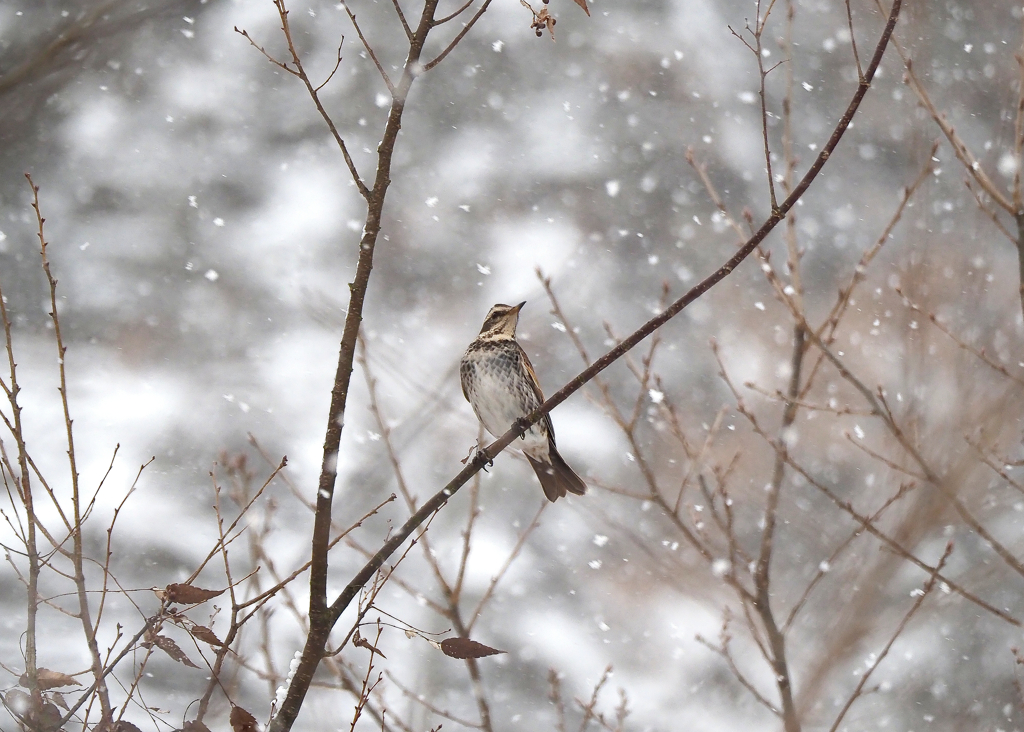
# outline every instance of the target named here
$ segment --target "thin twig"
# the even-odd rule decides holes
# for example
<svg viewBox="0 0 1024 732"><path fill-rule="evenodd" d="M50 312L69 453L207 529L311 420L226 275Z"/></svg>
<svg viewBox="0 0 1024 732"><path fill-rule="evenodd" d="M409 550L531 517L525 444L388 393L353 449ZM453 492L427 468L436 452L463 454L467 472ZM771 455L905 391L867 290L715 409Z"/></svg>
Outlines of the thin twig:
<svg viewBox="0 0 1024 732"><path fill-rule="evenodd" d="M916 592L916 600L908 611L887 643L874 661L863 675L837 716L829 732L837 732L842 721L852 705L861 697L865 686L872 675L887 655L896 641L902 634L906 626L922 605L925 599L931 592L941 572L953 550L953 543L949 541L942 556L922 589Z"/></svg>
<svg viewBox="0 0 1024 732"><path fill-rule="evenodd" d="M468 33L486 11L490 4L491 0L484 0L484 2L478 11L455 37L445 49L423 67L424 71L429 71L446 58L449 54Z"/></svg>
<svg viewBox="0 0 1024 732"><path fill-rule="evenodd" d="M399 0L393 0L393 4L402 26L408 40L412 42L413 36L412 31L406 19Z"/></svg>
<svg viewBox="0 0 1024 732"><path fill-rule="evenodd" d="M852 12L850 0L845 0L845 5L848 23L848 30L850 34L850 39L852 51L854 57L859 79L864 77L860 59L857 48L854 27L852 17Z"/></svg>
<svg viewBox="0 0 1024 732"><path fill-rule="evenodd" d="M958 347L981 361L990 368L1021 386L1024 386L1024 379L1010 372L1005 366L992 360L983 349L979 350L969 345L938 319L935 314L918 305L907 296L899 287L894 290L900 295L907 306L924 316L939 330L954 342Z"/></svg>
<svg viewBox="0 0 1024 732"><path fill-rule="evenodd" d="M452 13L439 19L434 22L434 26L440 26L452 20L460 15L472 5L477 0L467 0L462 6Z"/></svg>
<svg viewBox="0 0 1024 732"><path fill-rule="evenodd" d="M356 31L358 36L364 47L374 64L392 96L395 94L395 87L382 65L378 59L375 52L366 39L356 19L356 17L349 7L347 3L343 2L342 6L345 10Z"/></svg>
<svg viewBox="0 0 1024 732"><path fill-rule="evenodd" d="M929 574L935 571L935 567L928 565L907 549L876 527L872 519L863 515L854 509L850 502L841 498L808 470L787 453L786 461L789 466L848 515L866 531L876 538L889 549ZM940 574L936 576L955 592L974 604L1008 623L1017 627L1024 627L1024 623L1007 612L993 606L967 590L950 578ZM756 433L771 447L776 450L782 449L761 426L754 414L747 409L740 394L726 374L722 373L723 379L737 401L737 409L748 421Z"/></svg>

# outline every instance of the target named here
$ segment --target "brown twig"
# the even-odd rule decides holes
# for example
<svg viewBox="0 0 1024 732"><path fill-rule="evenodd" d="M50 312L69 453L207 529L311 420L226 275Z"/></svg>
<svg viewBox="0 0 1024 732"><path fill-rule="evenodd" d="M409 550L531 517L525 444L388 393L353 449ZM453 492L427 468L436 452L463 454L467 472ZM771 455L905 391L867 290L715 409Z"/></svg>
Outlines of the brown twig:
<svg viewBox="0 0 1024 732"><path fill-rule="evenodd" d="M850 546L855 539L864 533L864 527L859 525L850 534L846 539L838 544L829 557L819 564L818 570L797 601L793 606L782 628L783 632L787 632L806 603L814 589L825 576L830 572L832 567L841 554ZM867 520L873 524L878 522L887 510L901 499L908 491L914 487L912 484L901 484L898 490L874 513Z"/></svg>
<svg viewBox="0 0 1024 732"><path fill-rule="evenodd" d="M863 693L864 688L871 676L888 654L896 640L901 636L905 628L911 619L918 611L926 598L931 592L941 572L953 550L953 543L949 542L935 569L930 575L923 588L916 593L916 599L897 627L895 631L877 657L863 675L841 710L830 728L829 732L836 732L850 708Z"/></svg>
<svg viewBox="0 0 1024 732"><path fill-rule="evenodd" d="M403 29L408 40L412 41L413 33L406 19L399 0L393 0L393 4Z"/></svg>
<svg viewBox="0 0 1024 732"><path fill-rule="evenodd" d="M83 558L84 554L82 531L83 519L71 415L68 402L65 364L66 350L62 338L56 297L57 281L53 276L47 254L47 242L44 235L44 222L39 201L39 187L35 185L30 175L26 172L25 176L31 188L33 196L32 207L35 212L42 268L48 283L50 298L50 317L54 327L54 338L58 353L59 390L63 411L70 476L73 529L72 533L73 541L72 561L74 569L74 583L77 591L78 613L89 652L93 677L98 682L102 679L102 665L88 598ZM108 723L111 719L112 708L106 686L99 682L97 688L103 723Z"/></svg>
<svg viewBox="0 0 1024 732"><path fill-rule="evenodd" d="M462 726L471 729L482 729L481 725L459 717L430 703L424 696L409 689L405 686L389 671L385 671L385 675L406 698L422 706L432 713L438 716Z"/></svg>
<svg viewBox="0 0 1024 732"><path fill-rule="evenodd" d="M366 39L356 19L356 17L349 7L347 3L341 3L355 29L359 38L368 54L393 97L395 93L395 87L387 73L378 59L372 47Z"/></svg>
<svg viewBox="0 0 1024 732"><path fill-rule="evenodd" d="M527 538L539 525L540 518L550 504L544 501L539 508L532 521L522 533L497 574L493 576L470 618L469 622L466 627L467 636L471 632L498 584L501 580L521 551Z"/></svg>
<svg viewBox="0 0 1024 732"><path fill-rule="evenodd" d="M430 61L423 66L423 71L429 71L443 61L466 35L488 9L491 0L485 0L480 8L443 51Z"/></svg>
<svg viewBox="0 0 1024 732"><path fill-rule="evenodd" d="M872 518L864 516L855 509L850 502L842 499L832 490L786 452L786 462L790 467L849 516L866 531L895 553L929 574L935 571L935 567L928 565L907 549L876 527ZM936 576L955 592L974 604L1008 623L1017 627L1024 627L1024 622L986 602L946 576L940 574ZM755 415L747 408L741 396L725 372L721 376L737 402L737 409L747 420L755 431L769 446L778 451L782 449L777 443L761 426Z"/></svg>
<svg viewBox="0 0 1024 732"><path fill-rule="evenodd" d="M472 5L477 0L466 0L466 2L456 10L450 14L434 21L435 27L446 23L454 19L460 15Z"/></svg>
<svg viewBox="0 0 1024 732"><path fill-rule="evenodd" d="M863 78L863 72L860 59L857 48L851 8L850 0L845 0L845 5L848 24L848 30L850 34L850 40L853 54L858 74L858 78Z"/></svg>
<svg viewBox="0 0 1024 732"><path fill-rule="evenodd" d="M576 701L584 712L579 728L579 732L585 732L589 724L590 720L594 718L597 701L601 690L608 680L612 671L612 666L608 665L605 669L602 675L593 690L589 702L585 703L578 699Z"/></svg>
<svg viewBox="0 0 1024 732"><path fill-rule="evenodd" d="M21 389L17 377L17 365L15 359L10 319L6 306L6 300L0 288L0 318L3 324L8 364L9 384L3 387L12 411L11 421L4 420L11 432L16 444L18 469L16 473L4 452L4 459L7 469L17 488L19 501L25 512L24 529L25 554L29 564L26 591L27 610L25 634L25 660L27 683L35 710L41 707L41 696L38 687L37 650L37 620L40 601L38 589L40 570L40 561L36 531L39 524L35 511L34 500L22 423L22 408L18 400Z"/></svg>
<svg viewBox="0 0 1024 732"><path fill-rule="evenodd" d="M764 696L760 692L738 667L728 645L731 639L728 629L731 618L728 609L724 614L722 627L720 631L720 644L716 646L701 635L696 635L696 640L710 650L723 658L728 666L730 671L737 680L755 699L759 703L781 719L782 714L781 710Z"/></svg>
<svg viewBox="0 0 1024 732"><path fill-rule="evenodd" d="M992 360L983 350L979 350L969 345L944 324L940 320L935 314L918 305L907 296L900 288L896 288L896 292L902 297L905 304L928 319L934 326L948 337L961 349L970 354L998 373L1024 387L1024 379L1012 373L1004 366Z"/></svg>
<svg viewBox="0 0 1024 732"><path fill-rule="evenodd" d="M905 66L905 81L915 93L919 101L945 136L953 150L956 158L963 166L967 173L995 204L1013 218L1017 232L1015 237L999 224L1000 230L1004 231L1014 243L1018 254L1018 285L1021 308L1024 313L1024 196L1021 189L1021 177L1022 151L1024 147L1024 60L1024 56L1017 56L1018 70L1017 106L1015 115L1013 148L1016 167L1009 197L994 183L970 149L943 113L938 110L916 73L911 58L897 41L893 43ZM990 216L999 223L992 212ZM989 213L987 207L982 206L983 210Z"/></svg>

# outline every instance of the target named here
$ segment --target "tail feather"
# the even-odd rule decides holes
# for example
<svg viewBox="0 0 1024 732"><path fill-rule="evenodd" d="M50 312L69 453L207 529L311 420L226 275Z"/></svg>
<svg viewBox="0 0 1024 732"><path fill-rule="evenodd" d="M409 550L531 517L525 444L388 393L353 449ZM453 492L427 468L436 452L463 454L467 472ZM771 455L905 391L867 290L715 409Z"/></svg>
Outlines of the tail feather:
<svg viewBox="0 0 1024 732"><path fill-rule="evenodd" d="M584 495L586 491L586 485L583 481L566 463L552 446L549 452L549 462L537 460L527 454L529 461L539 479L545 495L549 501L554 502L557 498L566 496L567 492L577 495Z"/></svg>

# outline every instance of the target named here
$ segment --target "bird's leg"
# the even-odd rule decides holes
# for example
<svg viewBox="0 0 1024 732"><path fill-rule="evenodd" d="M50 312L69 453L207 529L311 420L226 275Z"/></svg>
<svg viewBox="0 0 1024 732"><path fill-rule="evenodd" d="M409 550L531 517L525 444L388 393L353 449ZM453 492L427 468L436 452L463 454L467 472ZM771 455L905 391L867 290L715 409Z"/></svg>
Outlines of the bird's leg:
<svg viewBox="0 0 1024 732"><path fill-rule="evenodd" d="M516 431L518 436L521 440L524 440L526 432L530 429L531 425L529 421L526 417L520 417L512 425Z"/></svg>
<svg viewBox="0 0 1024 732"><path fill-rule="evenodd" d="M489 467L493 466L493 459L489 458L480 446L476 445L472 445L466 457L461 460L460 462L465 465L472 459L474 463L480 462L479 467L486 472Z"/></svg>
<svg viewBox="0 0 1024 732"><path fill-rule="evenodd" d="M493 467L493 459L489 457L483 449L477 448L474 456L473 457L473 462L481 469L485 472L488 472L488 468Z"/></svg>

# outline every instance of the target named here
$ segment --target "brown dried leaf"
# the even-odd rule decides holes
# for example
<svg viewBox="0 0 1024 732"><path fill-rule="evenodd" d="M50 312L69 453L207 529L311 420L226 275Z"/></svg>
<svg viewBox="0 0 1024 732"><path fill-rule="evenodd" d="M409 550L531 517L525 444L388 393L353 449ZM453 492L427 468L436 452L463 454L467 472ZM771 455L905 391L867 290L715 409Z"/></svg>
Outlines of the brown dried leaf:
<svg viewBox="0 0 1024 732"><path fill-rule="evenodd" d="M580 6L586 13L589 18L590 15L589 9L586 0L574 0L578 6Z"/></svg>
<svg viewBox="0 0 1024 732"><path fill-rule="evenodd" d="M467 638L461 638L457 637L444 639L440 644L441 649L444 654L450 657L460 659L480 658L498 654L503 654L508 652L492 648Z"/></svg>
<svg viewBox="0 0 1024 732"><path fill-rule="evenodd" d="M109 729L113 732L143 732L137 726L132 723L125 720L117 720Z"/></svg>
<svg viewBox="0 0 1024 732"><path fill-rule="evenodd" d="M233 706L230 715L229 721L233 732L258 732L258 725L256 719L249 712L238 706Z"/></svg>
<svg viewBox="0 0 1024 732"><path fill-rule="evenodd" d="M58 672L43 668L37 669L37 680L39 690L47 690L53 688L64 686L77 686L81 684L71 676ZM19 679L19 685L29 688L29 678L26 671Z"/></svg>
<svg viewBox="0 0 1024 732"><path fill-rule="evenodd" d="M201 603L223 594L224 590L219 591L202 589L188 584L173 583L168 585L165 590L165 598L170 603L186 604L188 605Z"/></svg>
<svg viewBox="0 0 1024 732"><path fill-rule="evenodd" d="M219 647L223 647L224 644L211 629L204 626L195 625L188 629L191 635L198 640L205 642L213 646Z"/></svg>
<svg viewBox="0 0 1024 732"><path fill-rule="evenodd" d="M32 699L30 695L17 689L12 689L4 694L4 704L11 710L17 714L23 716L29 713L32 703Z"/></svg>
<svg viewBox="0 0 1024 732"><path fill-rule="evenodd" d="M552 40L555 41L554 27L557 21L549 12L545 6L538 12L525 0L520 0L521 4L530 10L533 17L531 24L531 29L535 31L537 37L542 37L544 30L547 30ZM549 0L544 0L545 4Z"/></svg>
<svg viewBox="0 0 1024 732"><path fill-rule="evenodd" d="M69 708L61 693L59 692L51 692L48 696L49 700L66 711L69 711Z"/></svg>
<svg viewBox="0 0 1024 732"><path fill-rule="evenodd" d="M386 656L378 649L361 636L357 630L352 637L353 646L367 649L374 653L375 653L386 659Z"/></svg>
<svg viewBox="0 0 1024 732"><path fill-rule="evenodd" d="M38 714L37 721L38 729L48 730L57 729L63 716L57 706L51 703L44 703Z"/></svg>
<svg viewBox="0 0 1024 732"><path fill-rule="evenodd" d="M173 640L165 636L159 635L153 635L149 640L173 659L187 666L198 669L200 667L190 660L186 654L181 649Z"/></svg>
<svg viewBox="0 0 1024 732"><path fill-rule="evenodd" d="M207 726L200 721L195 720L185 721L181 732L211 732Z"/></svg>

